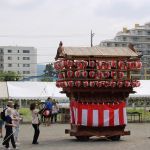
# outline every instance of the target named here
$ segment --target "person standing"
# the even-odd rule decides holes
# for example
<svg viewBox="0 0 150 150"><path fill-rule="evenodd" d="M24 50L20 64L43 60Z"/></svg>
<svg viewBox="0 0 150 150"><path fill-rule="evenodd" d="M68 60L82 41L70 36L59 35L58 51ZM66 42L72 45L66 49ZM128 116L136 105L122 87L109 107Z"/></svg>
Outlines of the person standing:
<svg viewBox="0 0 150 150"><path fill-rule="evenodd" d="M40 144L38 142L38 138L40 133L39 124L40 126L39 117L39 111L40 110L36 109L36 105L37 104L33 103L30 105L30 109L32 113L32 125L34 129L34 134L32 144Z"/></svg>
<svg viewBox="0 0 150 150"><path fill-rule="evenodd" d="M3 138L3 131L2 133L3 129L3 126L4 122L1 117L1 113L0 115L0 138Z"/></svg>
<svg viewBox="0 0 150 150"><path fill-rule="evenodd" d="M59 111L59 110L58 106L56 102L54 102L52 108L52 110L51 123L55 122L54 123L58 122L57 121L57 115Z"/></svg>
<svg viewBox="0 0 150 150"><path fill-rule="evenodd" d="M7 114L5 118L5 125L6 133L3 143L4 146L5 144L5 148L8 149L9 149L9 145L10 139L12 144L12 145L14 149L18 149L16 146L13 133L13 127L15 127L15 125L13 125L11 115L12 115L12 111L9 107L7 110Z"/></svg>
<svg viewBox="0 0 150 150"><path fill-rule="evenodd" d="M19 106L16 102L14 105L13 119L14 118L17 120L13 120L13 124L15 125L14 130L14 137L16 144L19 144L18 136L19 134L19 128L20 122L22 119L20 116L18 109L19 111Z"/></svg>
<svg viewBox="0 0 150 150"><path fill-rule="evenodd" d="M49 126L50 124L52 112L52 108L53 104L52 101L50 97L48 97L48 98L45 102L44 110L43 114L45 118L45 125Z"/></svg>

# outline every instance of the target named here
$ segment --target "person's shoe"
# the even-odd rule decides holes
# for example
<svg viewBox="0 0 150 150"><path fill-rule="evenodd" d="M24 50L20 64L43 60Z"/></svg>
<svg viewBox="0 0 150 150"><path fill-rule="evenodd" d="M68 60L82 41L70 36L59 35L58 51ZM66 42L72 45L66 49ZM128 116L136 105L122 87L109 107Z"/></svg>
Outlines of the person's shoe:
<svg viewBox="0 0 150 150"><path fill-rule="evenodd" d="M14 143L18 146L21 144L18 142Z"/></svg>
<svg viewBox="0 0 150 150"><path fill-rule="evenodd" d="M37 142L33 143L31 144L40 144Z"/></svg>
<svg viewBox="0 0 150 150"><path fill-rule="evenodd" d="M17 146L16 148L12 148L15 150L19 150L19 148Z"/></svg>

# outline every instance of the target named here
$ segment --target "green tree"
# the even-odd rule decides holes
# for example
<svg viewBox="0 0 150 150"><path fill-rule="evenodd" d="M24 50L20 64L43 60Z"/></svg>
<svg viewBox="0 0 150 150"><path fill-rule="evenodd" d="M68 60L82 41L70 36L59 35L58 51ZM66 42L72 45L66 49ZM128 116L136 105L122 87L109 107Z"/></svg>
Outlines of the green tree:
<svg viewBox="0 0 150 150"><path fill-rule="evenodd" d="M17 81L21 78L20 74L16 73L17 72L9 71L8 72L6 71L4 72L0 72L0 81Z"/></svg>
<svg viewBox="0 0 150 150"><path fill-rule="evenodd" d="M41 80L42 81L50 81L48 82L54 81L55 77L56 79L57 74L54 68L53 63L48 63L50 64L46 64L43 77Z"/></svg>

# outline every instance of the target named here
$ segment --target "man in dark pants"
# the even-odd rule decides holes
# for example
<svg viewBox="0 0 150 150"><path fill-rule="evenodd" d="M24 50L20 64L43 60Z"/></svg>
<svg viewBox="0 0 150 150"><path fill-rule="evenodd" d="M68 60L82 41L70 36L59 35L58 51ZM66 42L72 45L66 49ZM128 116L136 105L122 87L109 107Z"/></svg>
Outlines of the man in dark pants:
<svg viewBox="0 0 150 150"><path fill-rule="evenodd" d="M9 148L9 141L11 140L12 145L14 149L16 149L16 145L14 139L13 133L13 129L14 125L12 123L11 113L11 109L7 109L7 116L5 118L5 122L6 134L3 142L3 146L4 144L7 149Z"/></svg>

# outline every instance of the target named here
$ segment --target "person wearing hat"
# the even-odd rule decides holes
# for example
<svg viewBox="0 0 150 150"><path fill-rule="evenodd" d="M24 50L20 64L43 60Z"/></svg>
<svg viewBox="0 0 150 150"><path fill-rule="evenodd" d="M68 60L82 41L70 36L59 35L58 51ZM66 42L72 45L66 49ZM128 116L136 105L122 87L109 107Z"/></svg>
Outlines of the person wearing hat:
<svg viewBox="0 0 150 150"><path fill-rule="evenodd" d="M10 108L7 109L7 114L5 120L5 125L6 133L3 143L4 146L5 144L5 148L9 149L9 145L10 139L12 144L12 145L14 149L19 149L17 148L16 147L16 146L13 133L13 127L15 127L15 125L13 125L11 116L12 114L12 109Z"/></svg>

